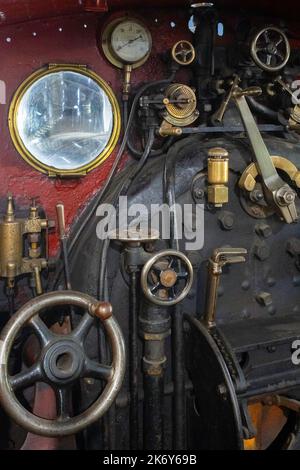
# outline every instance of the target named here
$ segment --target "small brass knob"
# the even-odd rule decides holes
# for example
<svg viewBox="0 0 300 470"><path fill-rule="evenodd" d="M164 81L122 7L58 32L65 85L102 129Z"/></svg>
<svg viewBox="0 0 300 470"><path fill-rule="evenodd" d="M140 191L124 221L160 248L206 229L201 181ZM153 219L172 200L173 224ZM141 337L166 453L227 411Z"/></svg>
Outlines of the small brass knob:
<svg viewBox="0 0 300 470"><path fill-rule="evenodd" d="M92 312L94 316L98 318L102 321L104 321L111 317L113 313L112 305L108 302L100 302L98 303L93 305L92 308Z"/></svg>

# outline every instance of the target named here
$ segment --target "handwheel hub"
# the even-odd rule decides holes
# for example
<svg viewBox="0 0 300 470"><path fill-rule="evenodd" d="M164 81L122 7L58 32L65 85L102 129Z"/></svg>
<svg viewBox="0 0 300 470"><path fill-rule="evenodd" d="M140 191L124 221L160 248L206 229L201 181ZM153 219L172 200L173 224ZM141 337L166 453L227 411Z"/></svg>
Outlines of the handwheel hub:
<svg viewBox="0 0 300 470"><path fill-rule="evenodd" d="M171 269L167 269L167 270L161 272L160 276L160 280L163 286L169 288L169 287L173 287L176 284L177 280L177 275L175 271Z"/></svg>
<svg viewBox="0 0 300 470"><path fill-rule="evenodd" d="M59 385L60 384L66 384L77 380L80 376L84 366L84 355L81 347L76 342L69 340L61 340L61 339L50 346L43 357L42 363L44 372L48 380Z"/></svg>

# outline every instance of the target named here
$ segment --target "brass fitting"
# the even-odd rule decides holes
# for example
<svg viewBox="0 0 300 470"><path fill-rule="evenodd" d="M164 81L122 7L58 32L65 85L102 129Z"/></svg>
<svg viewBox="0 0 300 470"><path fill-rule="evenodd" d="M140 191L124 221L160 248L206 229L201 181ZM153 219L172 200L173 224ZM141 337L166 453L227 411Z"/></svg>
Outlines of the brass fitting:
<svg viewBox="0 0 300 470"><path fill-rule="evenodd" d="M225 204L228 203L229 197L228 189L227 185L229 180L229 155L226 149L222 148L211 148L208 153L208 198L208 202L212 204L216 207L221 207Z"/></svg>
<svg viewBox="0 0 300 470"><path fill-rule="evenodd" d="M173 125L165 121L163 121L161 126L158 132L161 137L165 137L170 136L178 137L182 135L182 129L178 127L174 127Z"/></svg>
<svg viewBox="0 0 300 470"><path fill-rule="evenodd" d="M36 289L38 294L42 294L40 275L41 270L48 266L48 262L46 258L41 258L41 233L51 225L47 219L41 219L38 214L38 210L34 202L30 208L28 219L20 219L15 217L14 205L12 196L8 194L7 203L7 210L0 224L0 278L7 279L7 284L10 289L14 288L16 278L21 275L27 274L31 274L35 280ZM28 255L24 257L24 235L28 242Z"/></svg>
<svg viewBox="0 0 300 470"><path fill-rule="evenodd" d="M91 313L102 321L104 321L108 319L112 316L113 312L112 305L108 302L100 302L91 306Z"/></svg>
<svg viewBox="0 0 300 470"><path fill-rule="evenodd" d="M299 133L300 133L300 105L296 105L293 109L290 116L289 121L289 125L290 129L291 129Z"/></svg>

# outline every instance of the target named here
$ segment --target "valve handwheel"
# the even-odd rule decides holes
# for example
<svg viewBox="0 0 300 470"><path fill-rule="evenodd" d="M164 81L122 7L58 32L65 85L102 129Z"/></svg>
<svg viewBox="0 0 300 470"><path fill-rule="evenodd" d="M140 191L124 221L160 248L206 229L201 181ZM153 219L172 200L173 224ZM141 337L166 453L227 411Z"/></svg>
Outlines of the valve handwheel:
<svg viewBox="0 0 300 470"><path fill-rule="evenodd" d="M185 40L181 40L174 45L172 49L172 56L175 61L180 65L185 66L189 65L194 61L196 54L195 55L195 50L193 46L190 42Z"/></svg>
<svg viewBox="0 0 300 470"><path fill-rule="evenodd" d="M125 352L124 339L118 323L112 316L112 308L110 304L98 301L88 295L73 291L60 291L46 294L29 301L12 317L3 330L0 339L0 401L4 409L13 420L22 427L35 434L49 437L71 435L80 431L99 419L107 411L114 401L122 385L125 371ZM35 415L23 407L15 394L33 385L38 382L45 382L54 389L57 399L57 418L53 420L48 420ZM41 346L41 352L36 362L28 369L11 376L8 367L11 350L18 335L25 326L30 327L38 338ZM77 327L67 335L57 335L50 330L38 313L42 311L46 314L49 310L63 305L73 305L86 311ZM82 378L93 378L106 382L103 392L91 406L78 416L70 416L72 386ZM85 340L94 322L94 318L99 318L103 325L110 343L112 359L112 365L103 365L89 358L86 354L84 346Z"/></svg>
<svg viewBox="0 0 300 470"><path fill-rule="evenodd" d="M287 63L289 59L291 51L289 41L285 33L277 27L270 26L262 29L256 33L251 43L251 57L258 67L267 72L276 72L282 69Z"/></svg>
<svg viewBox="0 0 300 470"><path fill-rule="evenodd" d="M182 253L175 250L164 250L151 257L144 266L141 275L141 283L144 295L151 302L157 305L164 306L171 306L180 302L188 295L193 283L193 268L191 263L187 257Z"/></svg>

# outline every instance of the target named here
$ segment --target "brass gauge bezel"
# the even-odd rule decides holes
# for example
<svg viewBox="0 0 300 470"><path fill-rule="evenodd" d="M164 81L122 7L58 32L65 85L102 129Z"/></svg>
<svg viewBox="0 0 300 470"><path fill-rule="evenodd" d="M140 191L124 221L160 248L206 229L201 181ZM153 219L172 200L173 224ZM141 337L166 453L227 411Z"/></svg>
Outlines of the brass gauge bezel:
<svg viewBox="0 0 300 470"><path fill-rule="evenodd" d="M104 29L102 33L101 43L103 52L105 56L110 63L118 68L123 69L126 65L130 65L133 70L143 65L149 58L151 54L153 42L151 33L147 26L138 18L125 16L116 19L107 24ZM149 42L149 51L143 58L136 62L129 62L121 60L122 59L117 56L112 47L111 41L113 32L114 32L115 28L124 22L129 22L131 21L140 25L145 31L147 35Z"/></svg>
<svg viewBox="0 0 300 470"><path fill-rule="evenodd" d="M38 70L28 77L18 88L12 100L9 111L8 122L11 138L16 149L22 158L32 167L42 173L46 174L50 177L73 177L84 176L89 172L96 168L108 158L116 147L121 131L121 115L119 105L116 97L110 86L99 76L85 65L63 64L49 64L48 66ZM61 169L47 165L43 163L29 151L22 140L18 130L17 121L17 117L18 111L21 101L25 94L34 83L40 79L50 74L62 71L75 72L86 76L94 80L103 90L107 95L112 107L112 112L114 120L113 128L111 136L104 150L92 161L80 167L73 169Z"/></svg>

